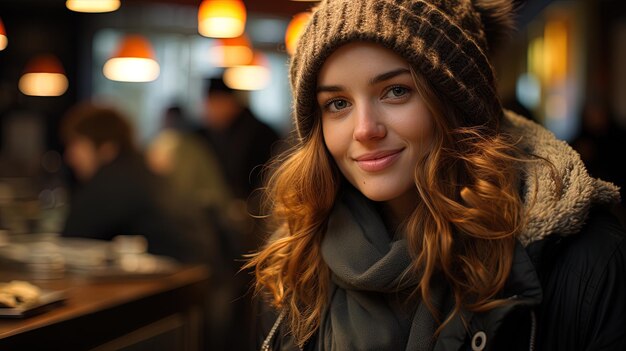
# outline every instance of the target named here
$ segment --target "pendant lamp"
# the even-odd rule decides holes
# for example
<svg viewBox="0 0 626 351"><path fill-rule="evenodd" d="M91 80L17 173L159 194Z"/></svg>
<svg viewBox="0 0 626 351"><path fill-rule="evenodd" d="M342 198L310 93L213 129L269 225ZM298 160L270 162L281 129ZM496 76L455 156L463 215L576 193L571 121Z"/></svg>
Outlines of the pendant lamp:
<svg viewBox="0 0 626 351"><path fill-rule="evenodd" d="M103 68L103 72L106 77L111 80L125 82L148 82L156 80L160 73L160 68L155 56L153 49L148 39L140 35L129 35L123 38L117 50L114 54L105 64Z"/></svg>
<svg viewBox="0 0 626 351"><path fill-rule="evenodd" d="M269 67L267 60L262 54L255 52L252 62L247 65L241 65L227 68L224 72L223 76L224 82L230 88L238 90L259 90L268 85L271 77Z"/></svg>
<svg viewBox="0 0 626 351"><path fill-rule="evenodd" d="M77 12L95 13L99 13L110 12L117 10L121 5L120 0L66 0L66 7L70 10Z"/></svg>
<svg viewBox="0 0 626 351"><path fill-rule="evenodd" d="M219 67L229 67L250 64L253 58L253 52L251 44L247 36L245 34L235 38L224 38L216 40L216 45L212 47L211 52L212 62Z"/></svg>
<svg viewBox="0 0 626 351"><path fill-rule="evenodd" d="M198 30L201 35L214 38L231 38L241 36L244 32L246 20L246 11L245 6L242 0L203 0L199 7L198 16Z"/></svg>
<svg viewBox="0 0 626 351"><path fill-rule="evenodd" d="M310 19L311 13L309 12L302 12L295 15L289 24L286 31L285 38L286 49L289 55L292 55L295 51L298 41Z"/></svg>
<svg viewBox="0 0 626 351"><path fill-rule="evenodd" d="M0 51L4 50L7 46L8 44L8 40L6 34L6 32L2 21L0 18Z"/></svg>
<svg viewBox="0 0 626 351"><path fill-rule="evenodd" d="M47 54L35 57L27 63L23 74L19 81L19 89L23 94L31 96L59 96L64 94L68 88L68 81L60 61L55 56Z"/></svg>

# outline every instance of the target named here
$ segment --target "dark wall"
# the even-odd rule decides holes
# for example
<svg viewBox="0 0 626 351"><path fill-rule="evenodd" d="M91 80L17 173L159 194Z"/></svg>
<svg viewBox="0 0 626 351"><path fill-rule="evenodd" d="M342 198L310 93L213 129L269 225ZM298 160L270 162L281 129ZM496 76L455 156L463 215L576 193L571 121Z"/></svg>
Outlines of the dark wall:
<svg viewBox="0 0 626 351"><path fill-rule="evenodd" d="M62 0L37 1L31 0L2 0L0 4L0 17L4 23L8 39L8 47L0 53L0 120L18 111L25 111L43 116L47 136L46 144L48 149L60 149L57 133L59 118L77 99L77 89L80 85L78 79L78 70L81 53L83 50L80 46L82 15L67 10ZM61 61L69 81L69 88L61 97L32 97L24 95L18 90L18 82L26 64L32 57L46 53L53 54Z"/></svg>

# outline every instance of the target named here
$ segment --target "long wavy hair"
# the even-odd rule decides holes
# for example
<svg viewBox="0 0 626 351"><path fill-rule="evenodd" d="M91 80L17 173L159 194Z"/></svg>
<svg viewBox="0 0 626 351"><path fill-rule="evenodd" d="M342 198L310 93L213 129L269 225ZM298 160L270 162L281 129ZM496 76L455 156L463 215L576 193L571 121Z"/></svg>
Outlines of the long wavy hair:
<svg viewBox="0 0 626 351"><path fill-rule="evenodd" d="M521 164L530 158L516 147L512 137L500 131L499 118L493 115L488 125L468 126L465 122L467 115L451 107L425 79L412 70L417 89L433 116L434 134L431 146L415 167L414 179L420 201L405 223L403 228L413 261L408 273L420 278L413 294L426 303L441 327L462 309L479 312L493 308L505 302L498 297L510 272L516 236L523 226L523 205L519 195ZM322 258L320 248L329 216L342 181L342 176L327 150L323 138L320 118L316 118L310 135L274 161L273 171L267 182L266 195L271 218L276 224L274 233L263 248L251 257L246 267L255 269L257 292L265 295L274 307L287 310L287 320L296 342L301 346L319 327L322 314L328 303L329 270ZM455 302L454 308L445 321L431 303L430 286L434 276L442 276L450 286Z"/></svg>

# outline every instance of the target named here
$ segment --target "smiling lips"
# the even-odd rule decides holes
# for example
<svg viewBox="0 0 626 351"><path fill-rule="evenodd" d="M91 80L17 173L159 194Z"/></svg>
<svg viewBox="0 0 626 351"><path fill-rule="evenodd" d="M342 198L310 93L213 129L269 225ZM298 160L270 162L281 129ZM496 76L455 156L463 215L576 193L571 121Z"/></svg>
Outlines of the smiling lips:
<svg viewBox="0 0 626 351"><path fill-rule="evenodd" d="M365 154L354 159L362 170L368 172L376 172L381 171L387 168L393 164L399 157L403 149L399 149L395 150L383 151Z"/></svg>

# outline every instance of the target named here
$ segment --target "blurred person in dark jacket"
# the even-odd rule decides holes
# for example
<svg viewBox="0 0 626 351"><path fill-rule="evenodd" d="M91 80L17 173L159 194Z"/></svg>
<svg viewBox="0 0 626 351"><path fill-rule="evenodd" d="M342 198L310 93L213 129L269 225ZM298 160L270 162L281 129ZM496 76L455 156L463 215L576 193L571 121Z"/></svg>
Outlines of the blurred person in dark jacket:
<svg viewBox="0 0 626 351"><path fill-rule="evenodd" d="M149 171L133 140L133 130L126 117L113 108L84 103L70 109L62 122L61 133L65 146L65 160L79 182L72 196L63 236L80 237L109 240L118 235L144 235L148 242L148 252L172 257L184 262L204 262L209 258L210 240L211 236L206 233L206 228L201 221L201 215L195 216L193 210L188 207L182 212L176 198L159 178Z"/></svg>
<svg viewBox="0 0 626 351"><path fill-rule="evenodd" d="M197 134L205 140L210 151L216 155L218 162L233 199L228 205L227 213L230 221L233 225L233 230L228 234L231 247L230 252L231 257L238 259L244 254L256 249L262 240L259 235L261 223L252 219L251 214L260 214L258 194L253 191L260 188L263 182L263 166L272 156L280 138L272 128L258 119L243 103L239 92L228 87L221 78L210 78L205 81L204 113L202 117L203 125L197 130Z"/></svg>
<svg viewBox="0 0 626 351"><path fill-rule="evenodd" d="M262 223L258 220L254 220L250 214L260 214L259 201L254 190L262 186L263 165L272 157L272 149L280 138L273 129L258 119L240 100L241 96L235 91L227 86L221 78L213 78L206 81L204 104L203 127L197 132L206 142L208 146L215 154L226 181L234 198L230 203L227 210L229 220L233 225L230 230L226 230L220 235L228 248L226 253L231 258L237 271L240 267L243 255L257 249L262 240ZM240 337L242 331L251 330L251 303L247 294L249 290L250 278L247 274L241 273L233 277L236 298L233 302L233 319L229 333L223 338L229 342L216 349L225 350L233 350L248 349L248 337Z"/></svg>
<svg viewBox="0 0 626 351"><path fill-rule="evenodd" d="M246 199L256 187L262 185L260 167L270 159L273 144L280 139L277 133L270 127L261 121L246 107L239 100L234 90L228 87L221 78L210 78L207 83L205 101L204 127L200 132L215 150L228 182L235 196L239 198Z"/></svg>

